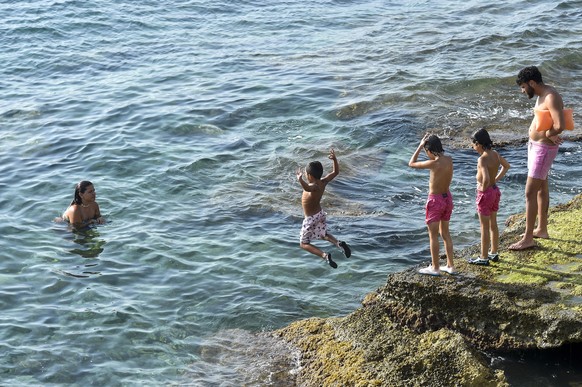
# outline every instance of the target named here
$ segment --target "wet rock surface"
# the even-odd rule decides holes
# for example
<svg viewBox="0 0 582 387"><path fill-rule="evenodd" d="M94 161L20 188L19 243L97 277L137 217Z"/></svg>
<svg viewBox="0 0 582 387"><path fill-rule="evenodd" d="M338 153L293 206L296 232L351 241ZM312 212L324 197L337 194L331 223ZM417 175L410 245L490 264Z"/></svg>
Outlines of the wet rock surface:
<svg viewBox="0 0 582 387"><path fill-rule="evenodd" d="M487 129L492 139L494 139L494 145L495 149L498 149L506 147L515 147L524 145L529 141L527 135L526 131L522 132L508 131L503 130ZM471 140L470 140L472 133L453 133L447 136L440 133L434 133L440 136L445 149L449 148L454 149L464 148L465 149L471 149ZM575 142L582 141L582 134L576 133L569 131L564 131L561 136L564 141L568 141Z"/></svg>

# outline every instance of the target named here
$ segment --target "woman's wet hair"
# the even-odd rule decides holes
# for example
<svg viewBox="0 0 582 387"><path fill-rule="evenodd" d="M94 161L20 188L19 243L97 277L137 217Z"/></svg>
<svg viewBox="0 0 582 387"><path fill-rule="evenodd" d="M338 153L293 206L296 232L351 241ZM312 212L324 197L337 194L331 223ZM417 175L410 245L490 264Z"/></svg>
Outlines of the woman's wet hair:
<svg viewBox="0 0 582 387"><path fill-rule="evenodd" d="M321 179L323 172L323 167L320 161L314 161L309 163L306 169L306 173L311 175L317 179Z"/></svg>
<svg viewBox="0 0 582 387"><path fill-rule="evenodd" d="M531 79L537 83L543 83L541 71L540 73L539 69L535 66L531 66L523 68L518 74L516 81L517 85L521 85L530 81Z"/></svg>
<svg viewBox="0 0 582 387"><path fill-rule="evenodd" d="M473 134L471 139L473 143L479 144L485 149L491 149L493 145L492 140L491 140L488 132L484 129L480 129Z"/></svg>
<svg viewBox="0 0 582 387"><path fill-rule="evenodd" d="M430 135L426 141L424 145L424 149L436 155L438 155L444 153L444 152L441 141L439 137L435 135Z"/></svg>
<svg viewBox="0 0 582 387"><path fill-rule="evenodd" d="M86 191L88 187L93 185L92 182L88 181L81 181L76 185L74 194L74 198L71 203L70 205L81 205L82 203L82 199L80 195Z"/></svg>

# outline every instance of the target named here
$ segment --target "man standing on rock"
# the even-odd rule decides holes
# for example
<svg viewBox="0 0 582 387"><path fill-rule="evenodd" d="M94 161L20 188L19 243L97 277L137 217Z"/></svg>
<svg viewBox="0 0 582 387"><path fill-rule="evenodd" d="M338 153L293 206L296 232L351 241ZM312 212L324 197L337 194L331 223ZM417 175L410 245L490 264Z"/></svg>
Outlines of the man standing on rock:
<svg viewBox="0 0 582 387"><path fill-rule="evenodd" d="M529 128L528 157L528 175L525 189L526 207L526 225L525 232L521 240L509 246L509 250L523 250L535 246L534 238L549 238L547 227L549 202L548 173L553 162L558 152L558 148L562 140L559 136L565 128L564 108L562 98L555 88L543 83L541 74L537 67L531 66L522 69L518 74L516 81L522 92L530 99L537 95L535 114ZM534 229L537 215L538 221L537 228Z"/></svg>

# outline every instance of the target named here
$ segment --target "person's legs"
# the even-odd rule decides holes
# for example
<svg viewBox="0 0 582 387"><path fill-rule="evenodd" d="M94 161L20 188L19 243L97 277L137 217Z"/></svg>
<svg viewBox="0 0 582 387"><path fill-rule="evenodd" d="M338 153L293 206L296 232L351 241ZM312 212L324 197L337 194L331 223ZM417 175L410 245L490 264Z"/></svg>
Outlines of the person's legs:
<svg viewBox="0 0 582 387"><path fill-rule="evenodd" d="M304 218L300 235L300 247L309 252L320 257L325 260L327 255L322 250L311 244L311 241L319 239L325 239L327 232L325 212L321 211L319 213Z"/></svg>
<svg viewBox="0 0 582 387"><path fill-rule="evenodd" d="M490 231L490 250L492 254L497 254L499 246L499 231L497 221L497 212L492 212L490 216L490 223L489 227ZM488 251L485 251L486 254L488 254Z"/></svg>
<svg viewBox="0 0 582 387"><path fill-rule="evenodd" d="M438 271L440 267L439 258L439 241L438 237L439 233L439 222L432 222L427 225L429 235L429 239L431 256L433 270Z"/></svg>
<svg viewBox="0 0 582 387"><path fill-rule="evenodd" d="M527 225L524 240L526 246L533 246L533 238L530 243L528 238L532 237L548 238L547 223L547 215L549 207L549 191L547 178L553 162L560 148L556 145L551 145L532 142L530 141L528 145L528 180L526 184L526 209ZM538 226L534 229L536 216L538 216ZM532 188L528 193L528 184Z"/></svg>
<svg viewBox="0 0 582 387"><path fill-rule="evenodd" d="M320 257L324 260L333 268L337 268L337 264L332 260L331 254L323 252L323 251L313 245L309 243L300 243L300 247L309 252Z"/></svg>
<svg viewBox="0 0 582 387"><path fill-rule="evenodd" d="M300 243L300 247L305 250L324 259L325 259L325 253L321 250L315 246L309 243Z"/></svg>
<svg viewBox="0 0 582 387"><path fill-rule="evenodd" d="M540 179L534 178L528 176L525 189L526 205L526 227L525 232L521 240L509 246L509 250L523 250L536 245L533 239L533 232L538 212L538 194L544 181Z"/></svg>
<svg viewBox="0 0 582 387"><path fill-rule="evenodd" d="M440 221L440 234L443 240L446 254L447 258L447 265L450 269L454 267L454 257L453 244L451 236L450 237L449 222L447 221Z"/></svg>
<svg viewBox="0 0 582 387"><path fill-rule="evenodd" d="M481 251L480 258L486 260L488 259L488 254L490 242L490 216L487 216L480 214L479 215L481 234Z"/></svg>
<svg viewBox="0 0 582 387"><path fill-rule="evenodd" d="M533 236L539 238L549 238L547 227L548 218L549 202L550 201L549 194L549 188L547 179L542 181L540 189L537 195L538 217L538 223L536 227L533 232Z"/></svg>
<svg viewBox="0 0 582 387"><path fill-rule="evenodd" d="M332 235L328 233L323 238L333 244L340 249L341 249L345 257L348 258L351 256L351 249L349 245L344 241L339 241Z"/></svg>
<svg viewBox="0 0 582 387"><path fill-rule="evenodd" d="M326 236L325 234L324 239L335 245L339 247L339 243L338 241L332 234L326 233Z"/></svg>

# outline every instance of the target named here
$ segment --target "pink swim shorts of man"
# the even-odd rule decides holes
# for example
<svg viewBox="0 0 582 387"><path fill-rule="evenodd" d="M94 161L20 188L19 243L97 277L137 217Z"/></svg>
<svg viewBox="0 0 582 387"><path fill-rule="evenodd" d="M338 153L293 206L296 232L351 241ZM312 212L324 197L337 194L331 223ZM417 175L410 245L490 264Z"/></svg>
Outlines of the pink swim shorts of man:
<svg viewBox="0 0 582 387"><path fill-rule="evenodd" d="M477 190L476 201L477 210L480 215L486 216L490 216L493 212L497 212L499 208L501 193L499 189L496 185L492 185L484 191Z"/></svg>
<svg viewBox="0 0 582 387"><path fill-rule="evenodd" d="M442 194L429 194L425 207L426 213L426 224L429 224L433 222L444 221L450 221L451 216L453 208L453 201L452 196L450 192Z"/></svg>
<svg viewBox="0 0 582 387"><path fill-rule="evenodd" d="M324 211L320 210L319 212L315 214L310 216L306 216L303 221L301 230L300 235L300 243L309 243L313 240L318 239L323 239L327 233L326 215Z"/></svg>
<svg viewBox="0 0 582 387"><path fill-rule="evenodd" d="M544 180L546 180L552 164L558 152L559 145L550 145L537 142L529 141L528 146L528 177Z"/></svg>

